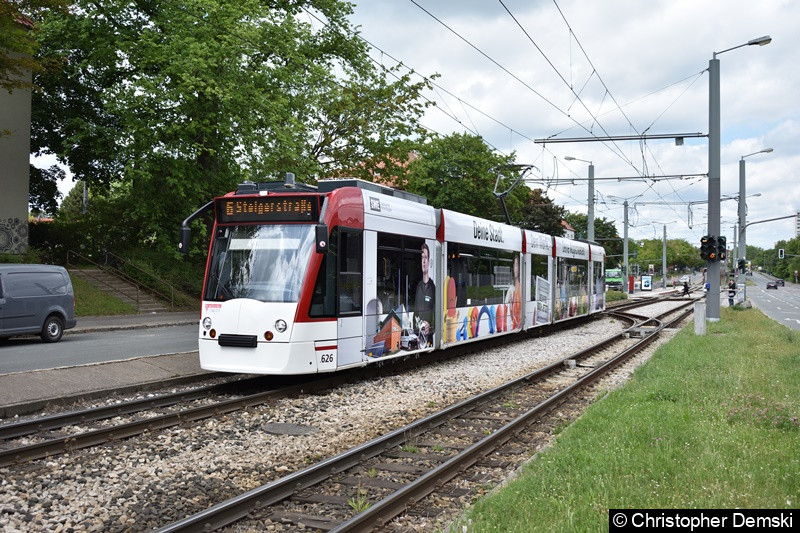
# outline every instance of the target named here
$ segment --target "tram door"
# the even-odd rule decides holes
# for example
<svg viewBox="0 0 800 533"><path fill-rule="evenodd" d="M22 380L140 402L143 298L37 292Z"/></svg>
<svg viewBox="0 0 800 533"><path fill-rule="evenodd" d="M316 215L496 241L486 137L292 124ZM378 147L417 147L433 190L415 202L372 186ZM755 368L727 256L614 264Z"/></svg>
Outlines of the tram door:
<svg viewBox="0 0 800 533"><path fill-rule="evenodd" d="M337 319L338 357L337 366L344 366L361 362L364 348L363 341L363 234L362 230L343 228L339 228L338 244L336 251L337 263L338 315Z"/></svg>

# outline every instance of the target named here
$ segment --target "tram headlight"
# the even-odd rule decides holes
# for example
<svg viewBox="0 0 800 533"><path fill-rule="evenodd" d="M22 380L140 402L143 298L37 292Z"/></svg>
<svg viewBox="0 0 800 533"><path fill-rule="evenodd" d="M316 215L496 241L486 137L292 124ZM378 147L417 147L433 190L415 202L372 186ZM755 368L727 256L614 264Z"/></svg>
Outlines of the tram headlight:
<svg viewBox="0 0 800 533"><path fill-rule="evenodd" d="M202 325L205 330L207 330L211 329L212 323L212 321L210 317L205 317L202 322Z"/></svg>
<svg viewBox="0 0 800 533"><path fill-rule="evenodd" d="M274 325L276 330L280 333L281 333L285 332L287 328L287 324L285 320L281 319L278 319L275 323Z"/></svg>

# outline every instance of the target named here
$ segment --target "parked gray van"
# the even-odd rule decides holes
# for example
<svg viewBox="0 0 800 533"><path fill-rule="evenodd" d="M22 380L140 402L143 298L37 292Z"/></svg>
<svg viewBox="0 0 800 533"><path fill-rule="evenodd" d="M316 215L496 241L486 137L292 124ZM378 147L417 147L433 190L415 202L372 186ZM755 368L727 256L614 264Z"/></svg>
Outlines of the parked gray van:
<svg viewBox="0 0 800 533"><path fill-rule="evenodd" d="M2 264L0 268L0 340L16 335L37 334L46 342L56 342L60 340L65 329L70 329L76 326L74 296L72 284L66 269L60 266L27 264Z"/></svg>

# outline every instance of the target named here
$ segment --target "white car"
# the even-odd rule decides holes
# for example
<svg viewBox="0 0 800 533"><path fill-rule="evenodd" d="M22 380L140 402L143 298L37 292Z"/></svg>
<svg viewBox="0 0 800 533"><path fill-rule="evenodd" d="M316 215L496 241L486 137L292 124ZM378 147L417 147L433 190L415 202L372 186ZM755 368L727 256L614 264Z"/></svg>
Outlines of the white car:
<svg viewBox="0 0 800 533"><path fill-rule="evenodd" d="M408 329L403 329L401 333L400 342L402 349L411 350L417 349L419 346L419 339L417 335L412 330Z"/></svg>
<svg viewBox="0 0 800 533"><path fill-rule="evenodd" d="M685 275L681 277L679 281L680 284L687 283L691 283L691 279L689 275Z"/></svg>

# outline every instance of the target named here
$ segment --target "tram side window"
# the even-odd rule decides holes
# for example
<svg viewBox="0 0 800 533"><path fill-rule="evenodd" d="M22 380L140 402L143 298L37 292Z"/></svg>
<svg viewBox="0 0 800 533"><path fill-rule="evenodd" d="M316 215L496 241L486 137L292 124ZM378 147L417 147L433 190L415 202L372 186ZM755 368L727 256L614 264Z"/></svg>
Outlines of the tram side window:
<svg viewBox="0 0 800 533"><path fill-rule="evenodd" d="M542 286L542 282L549 282L548 261L547 256L539 255L532 255L531 258L530 284L531 290L531 300L537 300L537 287Z"/></svg>
<svg viewBox="0 0 800 533"><path fill-rule="evenodd" d="M339 315L360 315L362 310L362 282L363 270L362 265L363 259L362 232L342 229L339 236L339 242L337 258L338 265L339 299Z"/></svg>
<svg viewBox="0 0 800 533"><path fill-rule="evenodd" d="M377 271L377 294L380 305L380 312L387 313L392 310L415 310L415 289L422 276L420 259L423 239L384 233L378 233Z"/></svg>
<svg viewBox="0 0 800 533"><path fill-rule="evenodd" d="M588 310L588 283L587 262L583 260L559 258L558 263L558 299L556 303L557 319L566 318L586 314Z"/></svg>
<svg viewBox="0 0 800 533"><path fill-rule="evenodd" d="M514 283L513 276L513 253L486 248L468 246L461 244L448 242L447 274L454 280L456 289L456 306L505 303L510 290L513 290Z"/></svg>

